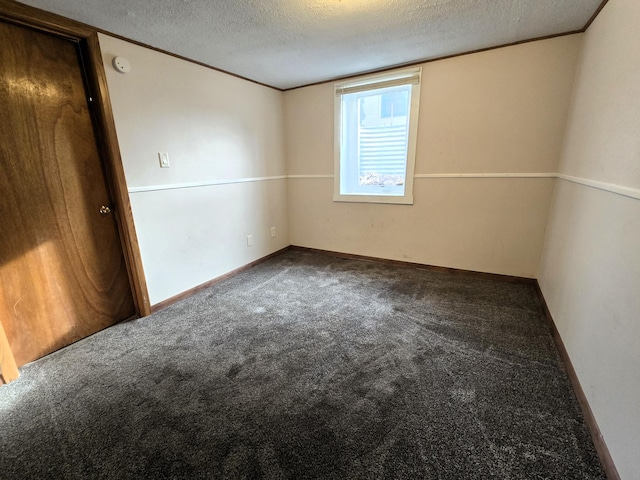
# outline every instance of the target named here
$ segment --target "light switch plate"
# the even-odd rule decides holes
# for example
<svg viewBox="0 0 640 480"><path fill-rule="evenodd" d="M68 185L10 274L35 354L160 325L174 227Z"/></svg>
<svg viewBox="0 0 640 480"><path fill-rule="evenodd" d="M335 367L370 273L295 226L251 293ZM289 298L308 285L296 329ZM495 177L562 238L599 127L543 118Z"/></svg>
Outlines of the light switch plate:
<svg viewBox="0 0 640 480"><path fill-rule="evenodd" d="M170 166L169 157L167 152L160 152L158 153L160 165L161 168L169 168Z"/></svg>

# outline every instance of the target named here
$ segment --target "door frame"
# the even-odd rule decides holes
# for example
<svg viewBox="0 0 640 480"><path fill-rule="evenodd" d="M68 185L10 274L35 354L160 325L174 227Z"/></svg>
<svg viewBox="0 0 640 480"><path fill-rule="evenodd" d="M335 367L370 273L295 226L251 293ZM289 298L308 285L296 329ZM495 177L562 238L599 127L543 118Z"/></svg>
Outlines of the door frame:
<svg viewBox="0 0 640 480"><path fill-rule="evenodd" d="M92 100L89 104L99 155L105 171L107 188L115 205L116 221L129 279L137 317L151 314L147 286L130 201L115 125L98 36L98 30L94 27L51 13L10 0L0 0L0 19L40 31L49 33L76 42L79 46L81 57L81 68L85 70L88 93ZM0 372L3 366L0 362Z"/></svg>

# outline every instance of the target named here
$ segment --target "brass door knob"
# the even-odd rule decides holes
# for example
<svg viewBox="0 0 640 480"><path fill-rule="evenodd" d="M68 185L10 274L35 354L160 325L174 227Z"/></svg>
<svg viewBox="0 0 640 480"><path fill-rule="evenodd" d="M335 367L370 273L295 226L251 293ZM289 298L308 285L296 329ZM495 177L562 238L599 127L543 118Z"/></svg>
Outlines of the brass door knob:
<svg viewBox="0 0 640 480"><path fill-rule="evenodd" d="M106 206L104 205L100 207L99 212L100 214L105 215L111 213L111 208L108 206Z"/></svg>

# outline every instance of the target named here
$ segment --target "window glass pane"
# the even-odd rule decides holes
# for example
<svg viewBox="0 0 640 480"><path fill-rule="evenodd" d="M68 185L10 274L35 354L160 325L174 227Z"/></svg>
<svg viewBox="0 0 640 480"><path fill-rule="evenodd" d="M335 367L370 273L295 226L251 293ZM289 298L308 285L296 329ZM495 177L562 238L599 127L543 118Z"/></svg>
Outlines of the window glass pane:
<svg viewBox="0 0 640 480"><path fill-rule="evenodd" d="M411 84L343 95L342 110L342 160L348 163L342 173L348 177L343 183L342 193L361 193L404 195L408 141L409 112Z"/></svg>
<svg viewBox="0 0 640 480"><path fill-rule="evenodd" d="M408 107L409 95L409 91L397 91L381 95L381 117L386 118L397 116L406 116Z"/></svg>

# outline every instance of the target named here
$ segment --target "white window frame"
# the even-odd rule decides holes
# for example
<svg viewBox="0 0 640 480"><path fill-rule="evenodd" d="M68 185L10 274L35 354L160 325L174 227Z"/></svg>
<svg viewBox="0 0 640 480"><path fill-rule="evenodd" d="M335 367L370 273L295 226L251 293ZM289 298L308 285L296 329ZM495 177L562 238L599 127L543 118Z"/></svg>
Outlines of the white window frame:
<svg viewBox="0 0 640 480"><path fill-rule="evenodd" d="M395 204L413 204L413 190L419 111L421 70L420 66L411 68L401 69L383 73L364 76L335 83L334 88L335 95L334 112L334 191L333 200L337 202L357 202ZM391 193L375 194L373 189L365 188L373 193L341 193L342 177L345 173L346 168L341 161L342 94L381 88L389 86L412 84L409 105L410 110L406 167L406 172L403 195ZM386 188L381 186L380 190Z"/></svg>

